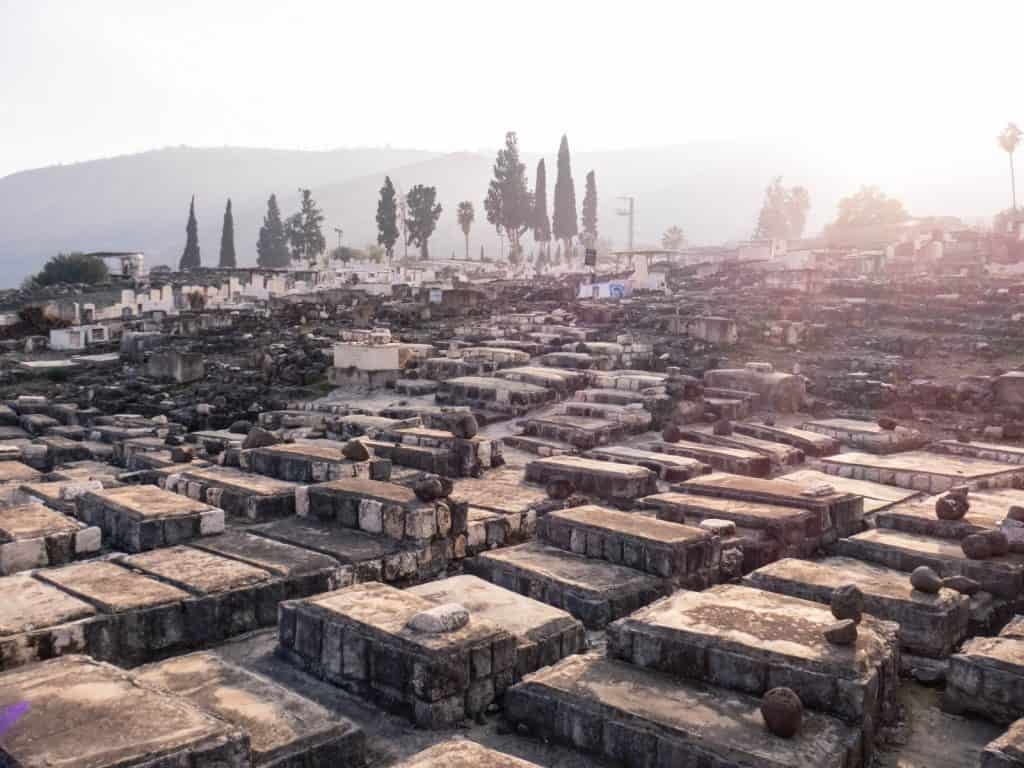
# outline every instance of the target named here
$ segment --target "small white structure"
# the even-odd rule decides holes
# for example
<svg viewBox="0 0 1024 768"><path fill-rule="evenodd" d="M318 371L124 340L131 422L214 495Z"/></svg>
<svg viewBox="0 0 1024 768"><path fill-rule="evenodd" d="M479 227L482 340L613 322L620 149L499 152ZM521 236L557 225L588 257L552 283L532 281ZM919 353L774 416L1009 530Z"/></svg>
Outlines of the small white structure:
<svg viewBox="0 0 1024 768"><path fill-rule="evenodd" d="M89 325L85 326L73 326L66 328L50 330L49 348L55 350L82 350L93 344L106 343L110 338L107 327L102 325Z"/></svg>

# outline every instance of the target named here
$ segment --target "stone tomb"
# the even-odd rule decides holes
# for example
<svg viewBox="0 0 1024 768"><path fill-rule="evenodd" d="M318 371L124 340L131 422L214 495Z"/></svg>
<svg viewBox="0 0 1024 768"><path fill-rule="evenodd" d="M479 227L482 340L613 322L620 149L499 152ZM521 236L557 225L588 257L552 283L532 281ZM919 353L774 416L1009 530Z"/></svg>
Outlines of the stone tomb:
<svg viewBox="0 0 1024 768"><path fill-rule="evenodd" d="M323 521L336 523L342 527L360 530L373 534L383 534L391 539L421 541L465 535L467 531L466 507L443 500L432 502L421 501L411 489L398 484L357 478L350 478L311 486L307 489L308 509L302 515Z"/></svg>
<svg viewBox="0 0 1024 768"><path fill-rule="evenodd" d="M158 484L165 489L209 504L224 510L227 514L251 520L259 521L293 515L296 511L296 492L304 486L300 484L242 471L236 468L218 466L198 467L191 466L178 472L158 474Z"/></svg>
<svg viewBox="0 0 1024 768"><path fill-rule="evenodd" d="M69 656L0 674L0 709L25 701L30 707L0 744L0 764L28 768L42 768L52 766L76 766L80 768L123 768L127 766L187 766L191 768L248 768L251 764L249 736L244 730L190 703L186 699L140 683L132 674L82 656Z"/></svg>
<svg viewBox="0 0 1024 768"><path fill-rule="evenodd" d="M818 516L809 510L751 501L670 492L645 497L642 501L643 507L655 509L658 519L680 524L698 525L705 520L725 520L735 523L736 534L742 541L744 573L786 556L809 556L820 547L823 537Z"/></svg>
<svg viewBox="0 0 1024 768"><path fill-rule="evenodd" d="M631 464L647 468L655 472L662 481L673 483L685 481L697 476L710 472L710 467L696 459L660 452L652 451L626 446L608 446L588 451L589 457L625 464Z"/></svg>
<svg viewBox="0 0 1024 768"><path fill-rule="evenodd" d="M221 533L224 529L224 511L206 504L150 485L140 485L88 491L77 498L77 517L88 525L95 525L101 529L106 540L112 547L130 552L140 552L183 543L204 536Z"/></svg>
<svg viewBox="0 0 1024 768"><path fill-rule="evenodd" d="M526 465L526 481L546 485L554 481L568 481L577 491L595 496L618 505L630 507L635 499L658 492L657 477L654 472L642 467L574 456L554 456L532 461Z"/></svg>
<svg viewBox="0 0 1024 768"><path fill-rule="evenodd" d="M981 459L1008 464L1024 464L1024 448L1014 445L973 441L965 443L955 440L940 440L930 445L930 450L936 452Z"/></svg>
<svg viewBox="0 0 1024 768"><path fill-rule="evenodd" d="M625 566L586 557L535 541L520 545L489 551L465 561L466 570L497 585L567 611L591 629L601 629L610 622L672 591L674 587L673 582Z"/></svg>
<svg viewBox="0 0 1024 768"><path fill-rule="evenodd" d="M996 529L1004 521L1011 506L1024 506L1024 491L1013 489L999 489L986 491L973 491L968 494L969 508L965 516L959 520L941 520L936 517L935 506L939 496L932 496L894 506L878 514L876 518L877 525L882 528L943 538L960 540L968 535Z"/></svg>
<svg viewBox="0 0 1024 768"><path fill-rule="evenodd" d="M748 449L698 443L683 440L675 442L657 441L649 444L648 449L652 451L695 459L718 471L755 477L767 477L771 471L771 460L766 456Z"/></svg>
<svg viewBox="0 0 1024 768"><path fill-rule="evenodd" d="M396 764L393 768L542 768L536 764L488 748L474 742L462 739L453 739L428 748Z"/></svg>
<svg viewBox="0 0 1024 768"><path fill-rule="evenodd" d="M864 514L868 515L883 511L920 496L920 492L880 483L837 476L810 469L803 469L782 474L778 479L806 486L832 486L836 492L862 496L864 500Z"/></svg>
<svg viewBox="0 0 1024 768"><path fill-rule="evenodd" d="M932 568L941 576L946 577L961 575L977 581L984 590L1007 600L1016 600L1024 587L1024 555L1013 554L981 560L972 560L964 554L958 541L943 539L882 528L876 528L839 541L836 546L837 554L882 565L907 573L924 564Z"/></svg>
<svg viewBox="0 0 1024 768"><path fill-rule="evenodd" d="M1024 466L1008 465L984 460L919 451L911 451L889 455L877 455L866 453L845 453L822 459L822 466L828 474L855 479L882 483L934 494L942 493L957 485L968 485L971 489L978 490L1013 487L1024 481Z"/></svg>
<svg viewBox="0 0 1024 768"><path fill-rule="evenodd" d="M1001 635L997 637L976 637L965 642L959 652L950 657L946 688L943 703L944 709L955 713L970 712L1001 724L1008 724L1024 716L1024 638Z"/></svg>
<svg viewBox="0 0 1024 768"><path fill-rule="evenodd" d="M816 513L824 544L830 543L840 536L845 536L863 530L864 501L861 496L826 488L819 493L811 486L782 479L761 479L716 472L711 474L698 477L673 487L673 491L703 496L760 502L809 510Z"/></svg>
<svg viewBox="0 0 1024 768"><path fill-rule="evenodd" d="M812 561L788 558L758 569L746 577L745 582L754 587L828 605L836 588L855 583L863 592L866 612L881 619L898 623L901 647L908 653L935 658L946 658L968 634L969 598L951 589L941 589L936 595L920 592L912 587L907 573L843 557L832 557L817 561Z"/></svg>
<svg viewBox="0 0 1024 768"><path fill-rule="evenodd" d="M344 444L334 441L319 440L280 444L240 451L239 459L240 467L244 470L286 481L302 483L316 483L347 478L363 478L383 481L389 479L391 471L391 462L386 459L372 457L366 462L353 462L342 457L341 450Z"/></svg>
<svg viewBox="0 0 1024 768"><path fill-rule="evenodd" d="M554 664L562 658L583 651L586 646L585 632L581 623L563 611L493 584L471 575L459 575L413 587L406 591L439 604L457 603L469 610L471 617L477 617L503 629L515 637L517 642L515 671L515 680L543 666Z"/></svg>
<svg viewBox="0 0 1024 768"><path fill-rule="evenodd" d="M98 553L101 546L101 533L98 527L84 525L72 518L40 504L20 504L22 505L0 507L0 577L30 569L63 564Z"/></svg>
<svg viewBox="0 0 1024 768"><path fill-rule="evenodd" d="M224 660L211 652L201 652L174 658L139 669L134 676L140 683L173 693L249 734L253 767L287 768L305 766L359 766L365 763L365 734L354 724L280 684Z"/></svg>
<svg viewBox="0 0 1024 768"><path fill-rule="evenodd" d="M862 620L856 642L849 646L831 645L822 634L835 620L828 606L738 585L722 585L703 592L679 591L608 626L608 656L638 666L759 696L780 685L796 690L805 706L840 718L863 731L865 750L870 751L878 726L897 717L896 697L899 669L898 625L867 617Z"/></svg>
<svg viewBox="0 0 1024 768"><path fill-rule="evenodd" d="M884 429L875 422L840 418L810 421L802 425L803 430L823 434L838 440L843 444L875 454L888 454L911 450L921 446L927 441L918 430L898 426L891 430Z"/></svg>
<svg viewBox="0 0 1024 768"><path fill-rule="evenodd" d="M860 768L863 764L860 732L835 718L812 711L805 712L800 732L790 740L776 737L765 728L760 711L760 699L749 695L682 680L592 653L568 658L556 665L537 671L505 693L505 717L513 723L526 727L532 736L560 743L610 760L611 764L628 768L675 768L679 766L714 766L718 768L804 768Z"/></svg>
<svg viewBox="0 0 1024 768"><path fill-rule="evenodd" d="M417 725L427 728L445 728L483 713L490 703L512 683L517 643L512 635L489 622L471 615L465 626L436 632L413 628L409 622L439 605L422 597L381 584L366 583L300 601L282 603L279 627L279 652L310 672L373 701L387 709L409 716Z"/></svg>
<svg viewBox="0 0 1024 768"><path fill-rule="evenodd" d="M718 582L720 557L720 543L717 537L702 529L592 505L586 505L549 513L540 522L541 537L549 544L577 554L626 566L658 577L672 580L676 585L691 589L701 589Z"/></svg>

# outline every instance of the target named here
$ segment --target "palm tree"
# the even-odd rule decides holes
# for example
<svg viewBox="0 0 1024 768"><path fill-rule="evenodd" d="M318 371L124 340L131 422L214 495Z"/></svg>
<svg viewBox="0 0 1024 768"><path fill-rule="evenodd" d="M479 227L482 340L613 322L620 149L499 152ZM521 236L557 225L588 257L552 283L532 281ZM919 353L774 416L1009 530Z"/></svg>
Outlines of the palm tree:
<svg viewBox="0 0 1024 768"><path fill-rule="evenodd" d="M475 217L474 207L472 202L467 200L459 203L457 209L457 219L460 227L464 233L466 244L466 259L469 260L469 236L471 227Z"/></svg>
<svg viewBox="0 0 1024 768"><path fill-rule="evenodd" d="M1008 154L1009 158L1011 179L1012 209L1015 214L1017 209L1015 187L1015 178L1013 158L1013 153L1019 144L1024 133L1016 124L1011 122L997 138L1000 145Z"/></svg>
<svg viewBox="0 0 1024 768"><path fill-rule="evenodd" d="M673 225L666 230L662 237L662 247L668 250L679 250L686 244L686 238L683 229L677 225Z"/></svg>

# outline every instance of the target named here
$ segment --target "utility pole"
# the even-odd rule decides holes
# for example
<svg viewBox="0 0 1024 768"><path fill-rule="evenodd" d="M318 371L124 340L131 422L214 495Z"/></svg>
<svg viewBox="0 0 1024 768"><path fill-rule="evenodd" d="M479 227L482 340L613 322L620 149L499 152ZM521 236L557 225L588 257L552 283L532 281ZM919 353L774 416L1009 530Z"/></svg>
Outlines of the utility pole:
<svg viewBox="0 0 1024 768"><path fill-rule="evenodd" d="M635 219L635 197L626 195L628 196L620 196L616 199L626 201L628 207L617 209L615 214L628 217L628 227L627 250L633 251L634 245Z"/></svg>
<svg viewBox="0 0 1024 768"><path fill-rule="evenodd" d="M334 231L337 233L338 239L338 249L340 250L342 241L343 229L339 227L334 227Z"/></svg>

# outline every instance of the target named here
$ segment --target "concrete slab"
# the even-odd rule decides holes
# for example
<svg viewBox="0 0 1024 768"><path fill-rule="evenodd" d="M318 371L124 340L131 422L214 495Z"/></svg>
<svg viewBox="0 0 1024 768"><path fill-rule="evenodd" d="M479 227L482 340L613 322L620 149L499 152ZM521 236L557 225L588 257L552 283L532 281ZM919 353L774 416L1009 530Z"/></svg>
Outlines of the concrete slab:
<svg viewBox="0 0 1024 768"><path fill-rule="evenodd" d="M720 545L719 539L703 529L593 505L585 505L552 512L542 519L539 527L542 537L546 543L577 554L627 566L661 578L671 579L676 585L691 589L701 589L719 581Z"/></svg>
<svg viewBox="0 0 1024 768"><path fill-rule="evenodd" d="M406 591L439 604L458 603L469 610L471 617L478 617L504 630L515 637L517 643L515 673L515 680L543 666L553 664L562 658L582 651L586 646L585 632L581 623L564 611L503 588L472 575L459 575L413 587Z"/></svg>
<svg viewBox="0 0 1024 768"><path fill-rule="evenodd" d="M1016 600L1024 587L1024 555L1010 554L985 560L971 560L964 555L959 542L887 529L879 528L837 541L836 554L871 562L909 573L919 566L926 564L942 576L964 575L978 582L984 590L1008 600Z"/></svg>
<svg viewBox="0 0 1024 768"><path fill-rule="evenodd" d="M983 460L932 453L924 451L909 451L890 455L877 455L865 453L845 453L821 459L822 465L828 474L855 479L882 483L934 494L946 492L951 486L965 484L977 490L1011 487L1024 482L1024 467L1004 464Z"/></svg>
<svg viewBox="0 0 1024 768"><path fill-rule="evenodd" d="M506 718L527 728L532 735L609 759L614 765L635 766L647 765L670 766L696 765L753 766L760 768L792 768L796 766L815 766L819 768L856 768L863 765L860 731L833 718L811 711L805 712L801 730L792 740L775 737L765 728L759 709L761 700L747 695L671 677L593 654L567 658L557 665L534 673L505 693Z"/></svg>
<svg viewBox="0 0 1024 768"><path fill-rule="evenodd" d="M631 568L585 557L537 542L489 551L465 562L466 570L497 585L562 609L579 619L589 628L597 629L672 591L672 583Z"/></svg>
<svg viewBox="0 0 1024 768"><path fill-rule="evenodd" d="M912 654L936 658L946 658L968 634L969 598L949 589L941 589L936 595L913 590L907 573L843 557L831 557L816 561L788 558L760 568L747 576L743 582L757 588L828 605L836 588L855 583L864 595L866 612L881 619L898 623L900 627L900 642L905 651Z"/></svg>
<svg viewBox="0 0 1024 768"><path fill-rule="evenodd" d="M224 514L222 510L201 502L149 485L139 485L88 491L77 498L77 512L79 519L88 524L98 526L112 546L130 552L139 552L182 543L206 535L220 534L224 529Z"/></svg>
<svg viewBox="0 0 1024 768"><path fill-rule="evenodd" d="M115 768L150 765L157 759L167 765L185 765L196 768L247 768L249 764L249 738L244 731L196 707L184 699L140 684L129 673L82 656L68 656L0 674L0 709L25 701L30 707L0 745L0 760L8 764L28 768Z"/></svg>
<svg viewBox="0 0 1024 768"><path fill-rule="evenodd" d="M378 583L365 583L301 601L290 601L280 604L279 638L281 653L314 674L356 692L386 708L409 716L419 726L432 729L445 728L481 712L511 684L516 655L515 637L477 616L460 628L436 633L421 632L408 626L413 617L436 606L431 600Z"/></svg>
<svg viewBox="0 0 1024 768"><path fill-rule="evenodd" d="M721 585L702 592L681 591L657 601L608 626L608 655L631 664L758 695L782 684L795 689L805 705L862 726L866 750L873 743L875 730L881 723L896 720L895 692L899 673L898 625L867 617L860 623L856 644L838 647L826 641L823 632L836 621L826 605L738 585Z"/></svg>
<svg viewBox="0 0 1024 768"><path fill-rule="evenodd" d="M335 714L284 686L228 662L210 652L200 652L171 659L138 670L134 677L143 684L169 691L249 734L253 766L324 765L362 765L365 761L365 737L362 731L350 721Z"/></svg>

